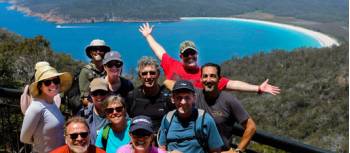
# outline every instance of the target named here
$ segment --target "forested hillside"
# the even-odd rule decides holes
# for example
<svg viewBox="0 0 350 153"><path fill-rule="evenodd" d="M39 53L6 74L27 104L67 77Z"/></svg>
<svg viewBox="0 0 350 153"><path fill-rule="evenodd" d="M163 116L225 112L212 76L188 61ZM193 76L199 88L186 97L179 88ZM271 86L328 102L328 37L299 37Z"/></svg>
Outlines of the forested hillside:
<svg viewBox="0 0 350 153"><path fill-rule="evenodd" d="M262 82L265 78L269 78L271 83L277 85L283 90L279 96L246 94L240 93L236 94L246 108L255 120L257 124L258 129L282 136L293 138L302 142L337 152L348 152L348 127L349 113L348 109L349 101L349 97L348 93L349 89L349 66L349 51L348 44L344 44L338 47L318 49L309 48L296 50L291 52L277 51L267 54L262 53L251 57L235 58L222 64L224 75L234 79L242 80L257 84ZM263 152L261 146L252 145L258 148Z"/></svg>
<svg viewBox="0 0 350 153"><path fill-rule="evenodd" d="M135 20L172 20L177 19L180 17L204 16L217 17L226 17L251 12L262 12L269 13L280 16L292 17L314 21L323 22L340 22L344 25L347 25L348 13L348 0L248 0L218 0L214 1L210 0L165 0L161 1L157 0L71 0L67 1L39 0L10 0L18 5L26 7L34 12L52 15L56 15L67 21L76 22L87 19L91 21L117 21L126 20L130 21Z"/></svg>

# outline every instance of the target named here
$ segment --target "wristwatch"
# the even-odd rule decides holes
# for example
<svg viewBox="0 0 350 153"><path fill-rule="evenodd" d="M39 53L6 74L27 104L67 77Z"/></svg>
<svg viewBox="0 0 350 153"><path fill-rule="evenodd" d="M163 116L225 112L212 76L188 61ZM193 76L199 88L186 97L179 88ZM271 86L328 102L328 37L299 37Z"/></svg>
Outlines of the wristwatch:
<svg viewBox="0 0 350 153"><path fill-rule="evenodd" d="M237 148L236 147L235 152L242 153L244 152L240 149L238 148Z"/></svg>

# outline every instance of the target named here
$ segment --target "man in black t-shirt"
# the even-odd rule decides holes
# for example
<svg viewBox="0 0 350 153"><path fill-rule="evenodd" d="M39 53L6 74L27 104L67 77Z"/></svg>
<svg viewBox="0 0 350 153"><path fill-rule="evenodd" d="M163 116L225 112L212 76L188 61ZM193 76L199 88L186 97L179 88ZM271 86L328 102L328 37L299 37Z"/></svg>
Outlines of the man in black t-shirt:
<svg viewBox="0 0 350 153"><path fill-rule="evenodd" d="M131 118L140 115L145 115L151 118L155 132L157 132L160 126L160 123L164 115L171 110L176 109L170 98L170 91L164 86L158 84L158 80L160 75L160 69L158 64L156 60L151 57L147 57L145 56L140 59L138 63L138 76L142 83L143 84L129 92L128 96L126 100L126 105L128 114Z"/></svg>
<svg viewBox="0 0 350 153"><path fill-rule="evenodd" d="M225 146L221 151L229 151L237 153L243 152L245 150L256 130L255 124L253 120L242 106L238 100L231 94L225 91L219 91L218 87L218 83L220 78L220 66L212 63L208 63L202 66L201 82L204 88L196 92L197 96L197 100L196 104L197 108L203 109L210 113L214 119L218 128L220 134L224 142ZM231 150L230 145L232 140L233 124L238 123L242 125L245 130L242 137L240 142L235 150Z"/></svg>

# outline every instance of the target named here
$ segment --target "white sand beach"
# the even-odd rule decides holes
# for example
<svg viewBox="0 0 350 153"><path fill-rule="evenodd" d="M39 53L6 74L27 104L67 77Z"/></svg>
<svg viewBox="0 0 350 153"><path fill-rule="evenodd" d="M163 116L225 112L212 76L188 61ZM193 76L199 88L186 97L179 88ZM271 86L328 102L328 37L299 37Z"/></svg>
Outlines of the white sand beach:
<svg viewBox="0 0 350 153"><path fill-rule="evenodd" d="M233 18L229 18L211 17L183 17L182 20L201 19L211 19L230 20L241 21L269 25L283 28L292 30L303 33L312 37L318 41L322 47L330 47L334 45L339 47L339 43L336 39L329 36L325 34L311 30L301 27L297 26L279 23L272 22L268 21L264 21L251 19Z"/></svg>

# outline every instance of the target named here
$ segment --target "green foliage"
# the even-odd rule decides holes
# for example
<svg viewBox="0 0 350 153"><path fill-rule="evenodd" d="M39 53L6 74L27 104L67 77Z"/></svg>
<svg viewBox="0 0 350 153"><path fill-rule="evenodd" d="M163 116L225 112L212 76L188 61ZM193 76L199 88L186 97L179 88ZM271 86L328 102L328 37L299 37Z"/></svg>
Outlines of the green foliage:
<svg viewBox="0 0 350 153"><path fill-rule="evenodd" d="M338 152L348 152L348 123L349 117L348 106L349 76L348 71L349 59L348 44L346 43L338 47L317 49L313 48L303 48L290 52L286 52L277 50L268 54L262 53L249 57L235 58L222 64L223 74L233 79L259 84L267 78L270 78L270 83L278 86L282 89L282 93L277 96L267 95L255 96L245 93L236 94L256 122L259 129L279 135L288 137L316 146L326 149ZM267 147L255 147L258 145L253 145L254 149L264 153Z"/></svg>

